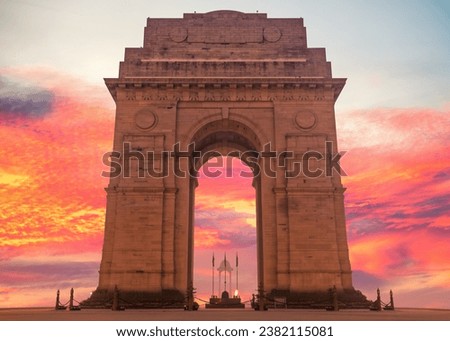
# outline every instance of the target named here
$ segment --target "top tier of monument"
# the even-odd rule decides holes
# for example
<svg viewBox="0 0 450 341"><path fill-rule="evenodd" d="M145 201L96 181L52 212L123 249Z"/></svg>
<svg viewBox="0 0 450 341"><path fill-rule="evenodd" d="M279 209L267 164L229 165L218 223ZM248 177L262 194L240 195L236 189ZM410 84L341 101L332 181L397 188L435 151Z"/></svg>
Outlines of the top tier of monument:
<svg viewBox="0 0 450 341"><path fill-rule="evenodd" d="M306 31L302 19L271 19L262 13L244 13L233 11L216 11L207 13L190 13L179 19L156 19L148 18L145 30L143 48L126 48L124 61L120 64L119 78L148 77L152 78L167 77L246 77L257 74L261 77L278 77L331 78L331 64L326 61L325 48L307 48Z"/></svg>

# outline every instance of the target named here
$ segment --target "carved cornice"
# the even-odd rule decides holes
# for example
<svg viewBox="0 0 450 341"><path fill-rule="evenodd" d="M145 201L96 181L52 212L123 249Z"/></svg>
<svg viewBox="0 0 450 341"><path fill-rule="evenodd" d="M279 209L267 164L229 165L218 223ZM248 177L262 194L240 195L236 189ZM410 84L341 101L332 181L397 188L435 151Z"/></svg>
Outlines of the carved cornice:
<svg viewBox="0 0 450 341"><path fill-rule="evenodd" d="M297 195L315 195L313 196L322 195L339 194L343 194L346 189L347 188L341 187L320 187L307 186L303 187L286 187L286 190L288 194Z"/></svg>
<svg viewBox="0 0 450 341"><path fill-rule="evenodd" d="M137 100L150 101L204 101L208 102L213 101L310 101L336 100L345 84L346 79L342 78L304 77L273 78L253 77L207 78L209 77L188 78L156 77L158 78L134 77L132 78L106 78L105 82L113 98L117 101L119 91L124 92L124 100L133 101Z"/></svg>
<svg viewBox="0 0 450 341"><path fill-rule="evenodd" d="M119 186L121 187L115 186L110 186L105 188L105 191L109 194L121 193L124 194L126 193L131 194L161 194L165 192L165 188L161 187L129 187Z"/></svg>

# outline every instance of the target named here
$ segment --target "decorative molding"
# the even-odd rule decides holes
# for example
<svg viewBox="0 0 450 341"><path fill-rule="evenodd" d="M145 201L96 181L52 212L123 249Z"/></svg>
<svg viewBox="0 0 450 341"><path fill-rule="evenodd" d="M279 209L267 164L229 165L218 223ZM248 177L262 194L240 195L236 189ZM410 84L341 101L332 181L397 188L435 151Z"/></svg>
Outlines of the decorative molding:
<svg viewBox="0 0 450 341"><path fill-rule="evenodd" d="M142 94L137 95L133 90L127 89L125 95L119 97L130 101L134 101L138 98L143 101L198 101L213 102L244 101L250 101L254 102L261 101L283 101L287 102L292 101L308 102L329 101L333 101L333 94L331 91L322 95L315 95L316 90L297 88L293 89L281 87L274 88L258 87L241 88L225 87L215 89L213 88L206 88L193 86L187 90L179 85L172 88L148 88L141 90ZM311 91L310 95L306 94Z"/></svg>
<svg viewBox="0 0 450 341"><path fill-rule="evenodd" d="M157 115L152 111L146 108L138 111L135 115L135 123L137 127L143 130L149 130L153 128L157 125L158 119Z"/></svg>
<svg viewBox="0 0 450 341"><path fill-rule="evenodd" d="M180 43L186 40L188 36L188 33L186 28L180 26L176 26L172 28L169 34L170 39L175 42Z"/></svg>
<svg viewBox="0 0 450 341"><path fill-rule="evenodd" d="M308 131L313 130L316 126L318 122L318 118L316 114L314 112L310 111L301 111L295 115L293 119L294 125L296 128L301 130Z"/></svg>
<svg viewBox="0 0 450 341"><path fill-rule="evenodd" d="M268 42L273 43L279 41L282 35L282 33L280 30L280 29L275 26L271 26L264 28L263 32L264 40Z"/></svg>
<svg viewBox="0 0 450 341"><path fill-rule="evenodd" d="M302 101L306 102L335 101L343 87L346 79L332 79L300 77L284 78L219 78L160 78L146 78L130 78L106 79L106 84L114 99L133 101L137 99L146 101L155 100L163 101L170 100L197 101L256 101L260 100L279 101Z"/></svg>

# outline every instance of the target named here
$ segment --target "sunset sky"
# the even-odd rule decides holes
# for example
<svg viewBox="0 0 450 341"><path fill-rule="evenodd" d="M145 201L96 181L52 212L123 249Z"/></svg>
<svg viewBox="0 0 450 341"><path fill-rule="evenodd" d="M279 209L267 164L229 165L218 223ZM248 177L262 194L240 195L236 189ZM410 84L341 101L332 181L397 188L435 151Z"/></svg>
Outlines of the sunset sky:
<svg viewBox="0 0 450 341"><path fill-rule="evenodd" d="M332 62L333 76L349 78L336 106L339 149L347 152L342 159L342 165L348 176L344 177L347 227L354 286L373 300L378 286L385 301L391 288L394 292L397 306L450 308L450 34L450 8L446 1L272 1L86 1L0 1L0 141L3 149L0 164L0 307L52 306L57 288L61 289L63 302L68 299L70 287L74 287L77 301L84 299L97 287L103 235L107 179L102 178L102 154L112 149L115 106L102 77L116 77L125 47L141 47L146 17L181 17L184 12L204 12L221 9L266 13L271 17L304 17L309 47L326 47L328 60ZM207 299L211 292L211 255L215 253L217 262L226 251L234 266L234 256L238 253L241 296L246 300L256 288L256 243L254 191L249 178L213 179L201 176L196 194L195 261L195 283L199 297ZM236 159L234 173L244 166Z"/></svg>

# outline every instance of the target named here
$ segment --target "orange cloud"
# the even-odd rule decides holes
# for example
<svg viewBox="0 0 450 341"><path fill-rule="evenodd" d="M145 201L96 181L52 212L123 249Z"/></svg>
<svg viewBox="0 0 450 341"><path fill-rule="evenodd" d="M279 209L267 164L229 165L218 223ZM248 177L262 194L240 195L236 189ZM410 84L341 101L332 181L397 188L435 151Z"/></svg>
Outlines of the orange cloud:
<svg viewBox="0 0 450 341"><path fill-rule="evenodd" d="M3 112L0 124L0 134L3 138L3 156L0 162L0 260L13 259L21 255L34 255L52 254L55 258L65 254L76 254L80 255L84 252L100 252L103 234L105 197L103 187L107 184L107 180L100 177L101 167L101 155L110 149L112 138L113 116L110 106L91 86L57 73L38 70L19 71L10 69L2 69L2 76L14 85L17 92L22 86L26 89L44 89L52 94L51 110L38 117L22 116L17 110L13 113ZM75 89L67 91L69 83Z"/></svg>
<svg viewBox="0 0 450 341"><path fill-rule="evenodd" d="M39 107L24 107L31 112L38 110L39 115L21 115L16 109L1 113L0 132L3 154L0 164L0 263L3 269L8 269L8 279L3 275L0 279L2 305L15 306L53 304L56 286L67 291L73 284L84 297L97 285L97 272L103 238L106 180L100 176L103 166L101 156L111 149L114 119L113 102L105 88L97 88L51 70L33 69L1 69L0 73L18 88L22 86L30 91L43 90L50 104L40 111ZM338 114L338 135L340 139L340 149L348 151L342 160L343 167L350 176L342 178L346 187L346 213L351 260L355 276L355 287L365 289L367 281L395 288L403 305L428 304L423 301L415 301L414 293L428 288L433 300L433 306L443 306L436 297L450 290L449 272L450 212L450 147L447 140L450 133L449 110L419 109L375 109ZM242 257L242 291L249 296L256 288L255 190L251 185L252 179L237 176L241 170L249 170L234 158L231 178L223 177L213 180L200 171L199 186L196 191L195 269L198 292L208 296L210 288L211 252L238 252ZM60 272L62 276L46 281L34 270ZM73 264L74 259L87 264ZM82 267L90 269L85 274Z"/></svg>

